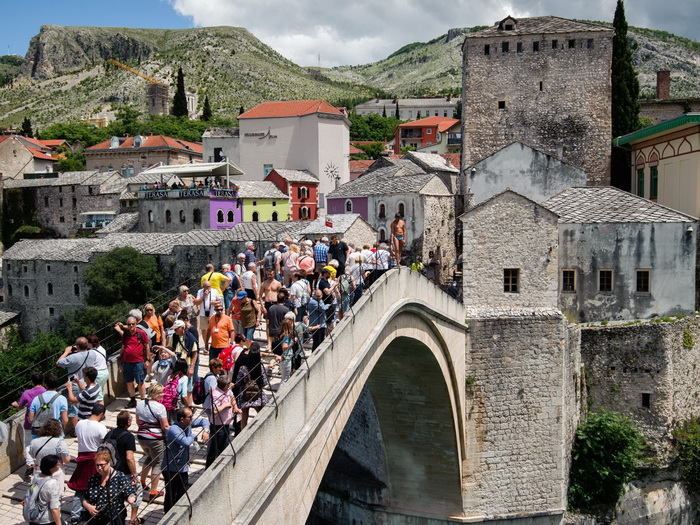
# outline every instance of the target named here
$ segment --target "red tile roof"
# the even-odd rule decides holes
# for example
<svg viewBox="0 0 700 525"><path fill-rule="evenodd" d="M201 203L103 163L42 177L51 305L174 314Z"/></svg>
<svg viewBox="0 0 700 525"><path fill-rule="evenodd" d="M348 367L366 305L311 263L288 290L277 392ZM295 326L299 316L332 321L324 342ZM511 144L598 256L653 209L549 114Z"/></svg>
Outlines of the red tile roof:
<svg viewBox="0 0 700 525"><path fill-rule="evenodd" d="M349 154L351 155L363 153L363 150L360 149L356 147L352 144L350 144L349 149Z"/></svg>
<svg viewBox="0 0 700 525"><path fill-rule="evenodd" d="M410 128L419 127L437 127L440 132L447 130L460 121L460 120L446 117L434 116L427 118L405 123L399 125L399 127L406 127Z"/></svg>
<svg viewBox="0 0 700 525"><path fill-rule="evenodd" d="M52 140L41 140L37 142L39 142L43 145L51 148L60 146L67 143L68 142L64 139L56 139Z"/></svg>
<svg viewBox="0 0 700 525"><path fill-rule="evenodd" d="M459 153L445 153L439 155L446 159L451 163L452 167L453 166L457 168L460 168L461 164L461 154Z"/></svg>
<svg viewBox="0 0 700 525"><path fill-rule="evenodd" d="M203 148L201 143L195 143L169 137L160 135L155 135L151 136L144 136L145 140L140 148L134 148L134 137L126 137L118 148L110 148L111 143L111 139L102 142L86 149L86 151L116 149L123 149L166 148L187 151L202 154Z"/></svg>
<svg viewBox="0 0 700 525"><path fill-rule="evenodd" d="M292 117L320 113L343 115L343 112L334 107L324 100L303 100L299 101L287 101L265 102L239 115L238 119L257 118Z"/></svg>
<svg viewBox="0 0 700 525"><path fill-rule="evenodd" d="M56 161L59 160L43 152L38 149L31 147L27 147L27 148L32 154L35 159L46 160Z"/></svg>
<svg viewBox="0 0 700 525"><path fill-rule="evenodd" d="M360 170L364 171L376 161L371 159L369 160L353 160L349 161L349 167L350 171L356 171Z"/></svg>

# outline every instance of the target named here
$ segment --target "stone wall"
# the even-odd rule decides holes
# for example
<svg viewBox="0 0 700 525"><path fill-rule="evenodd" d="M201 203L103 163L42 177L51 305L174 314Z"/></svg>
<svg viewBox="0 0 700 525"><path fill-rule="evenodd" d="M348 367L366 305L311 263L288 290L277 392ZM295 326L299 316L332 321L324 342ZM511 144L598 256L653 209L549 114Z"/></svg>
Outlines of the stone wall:
<svg viewBox="0 0 700 525"><path fill-rule="evenodd" d="M678 425L690 418L700 416L700 407L697 402L699 393L700 373L698 366L700 359L700 317L692 316L673 322L650 322L629 325L582 327L581 332L581 350L591 411L604 409L620 413L630 418L655 450L662 463L667 463L671 456L671 432Z"/></svg>
<svg viewBox="0 0 700 525"><path fill-rule="evenodd" d="M682 115L688 112L696 112L700 111L700 99L668 99L666 100L652 99L650 100L640 100L640 118L652 118L652 124L656 124Z"/></svg>
<svg viewBox="0 0 700 525"><path fill-rule="evenodd" d="M516 193L507 191L468 211L462 216L463 228L463 269L464 305L515 306L540 306L557 307L557 277L558 237L557 216L531 200ZM506 269L518 271L518 292L504 292L504 273Z"/></svg>
<svg viewBox="0 0 700 525"><path fill-rule="evenodd" d="M583 169L588 175L588 184L604 185L610 182L611 92L610 70L613 32L602 27L599 32L517 35L505 34L479 38L477 33L467 36L463 48L463 117L464 126L462 166L469 166L515 141L520 141ZM502 42L509 42L509 52L501 52ZM575 39L576 48L568 48L567 39ZM533 42L539 42L539 52L533 52ZM552 49L552 39L558 39L558 48ZM522 52L515 52L518 41L522 44ZM485 55L485 45L490 45L491 52ZM592 47L586 44L592 38Z"/></svg>
<svg viewBox="0 0 700 525"><path fill-rule="evenodd" d="M467 452L465 460L465 515L525 515L532 512L555 515L563 513L566 506L570 445L578 420L580 394L576 394L578 341L575 330L568 330L566 321L557 309L499 310L473 309L467 308L467 318L470 329L465 364L467 388L466 425Z"/></svg>

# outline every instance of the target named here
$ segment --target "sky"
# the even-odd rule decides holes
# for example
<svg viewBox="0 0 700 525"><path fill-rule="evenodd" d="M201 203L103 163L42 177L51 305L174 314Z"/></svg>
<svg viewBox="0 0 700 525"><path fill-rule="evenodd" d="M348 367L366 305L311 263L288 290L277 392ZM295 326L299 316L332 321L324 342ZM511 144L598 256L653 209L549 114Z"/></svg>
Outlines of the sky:
<svg viewBox="0 0 700 525"><path fill-rule="evenodd" d="M116 2L103 0L36 0L28 4L10 0L3 0L3 15L0 20L0 53L25 55L30 40L44 24L160 28L172 29L224 25L243 27L287 58L302 66L314 66L319 64L323 67L364 64L384 58L408 43L431 40L446 33L450 28L492 24L508 15L519 17L550 15L587 20L612 21L617 0L437 0L360 0L344 1L322 0L120 0ZM625 7L627 21L630 25L667 31L700 42L700 2L696 0L677 0L670 2L655 0L627 0Z"/></svg>

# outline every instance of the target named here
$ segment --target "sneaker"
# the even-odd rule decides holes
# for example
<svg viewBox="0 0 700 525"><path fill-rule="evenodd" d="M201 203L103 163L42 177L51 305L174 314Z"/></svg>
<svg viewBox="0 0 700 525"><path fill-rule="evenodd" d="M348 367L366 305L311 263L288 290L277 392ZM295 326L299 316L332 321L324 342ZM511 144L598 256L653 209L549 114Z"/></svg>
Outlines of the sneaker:
<svg viewBox="0 0 700 525"><path fill-rule="evenodd" d="M125 408L135 408L137 403L135 398L130 398L129 402L127 403Z"/></svg>
<svg viewBox="0 0 700 525"><path fill-rule="evenodd" d="M152 500L153 500L159 497L163 497L165 494L163 490L159 490L161 491L151 491L149 494L149 499Z"/></svg>

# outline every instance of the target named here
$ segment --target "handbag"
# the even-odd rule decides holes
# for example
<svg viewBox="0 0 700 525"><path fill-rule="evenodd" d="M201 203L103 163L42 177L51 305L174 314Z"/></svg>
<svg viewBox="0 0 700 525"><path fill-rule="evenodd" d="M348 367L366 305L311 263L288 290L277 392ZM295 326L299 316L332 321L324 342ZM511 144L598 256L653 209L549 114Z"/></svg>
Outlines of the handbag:
<svg viewBox="0 0 700 525"><path fill-rule="evenodd" d="M252 380L249 373L247 373L246 378L246 382L242 393L242 397L243 401L249 403L253 401L259 397L261 392L261 388L256 381Z"/></svg>

